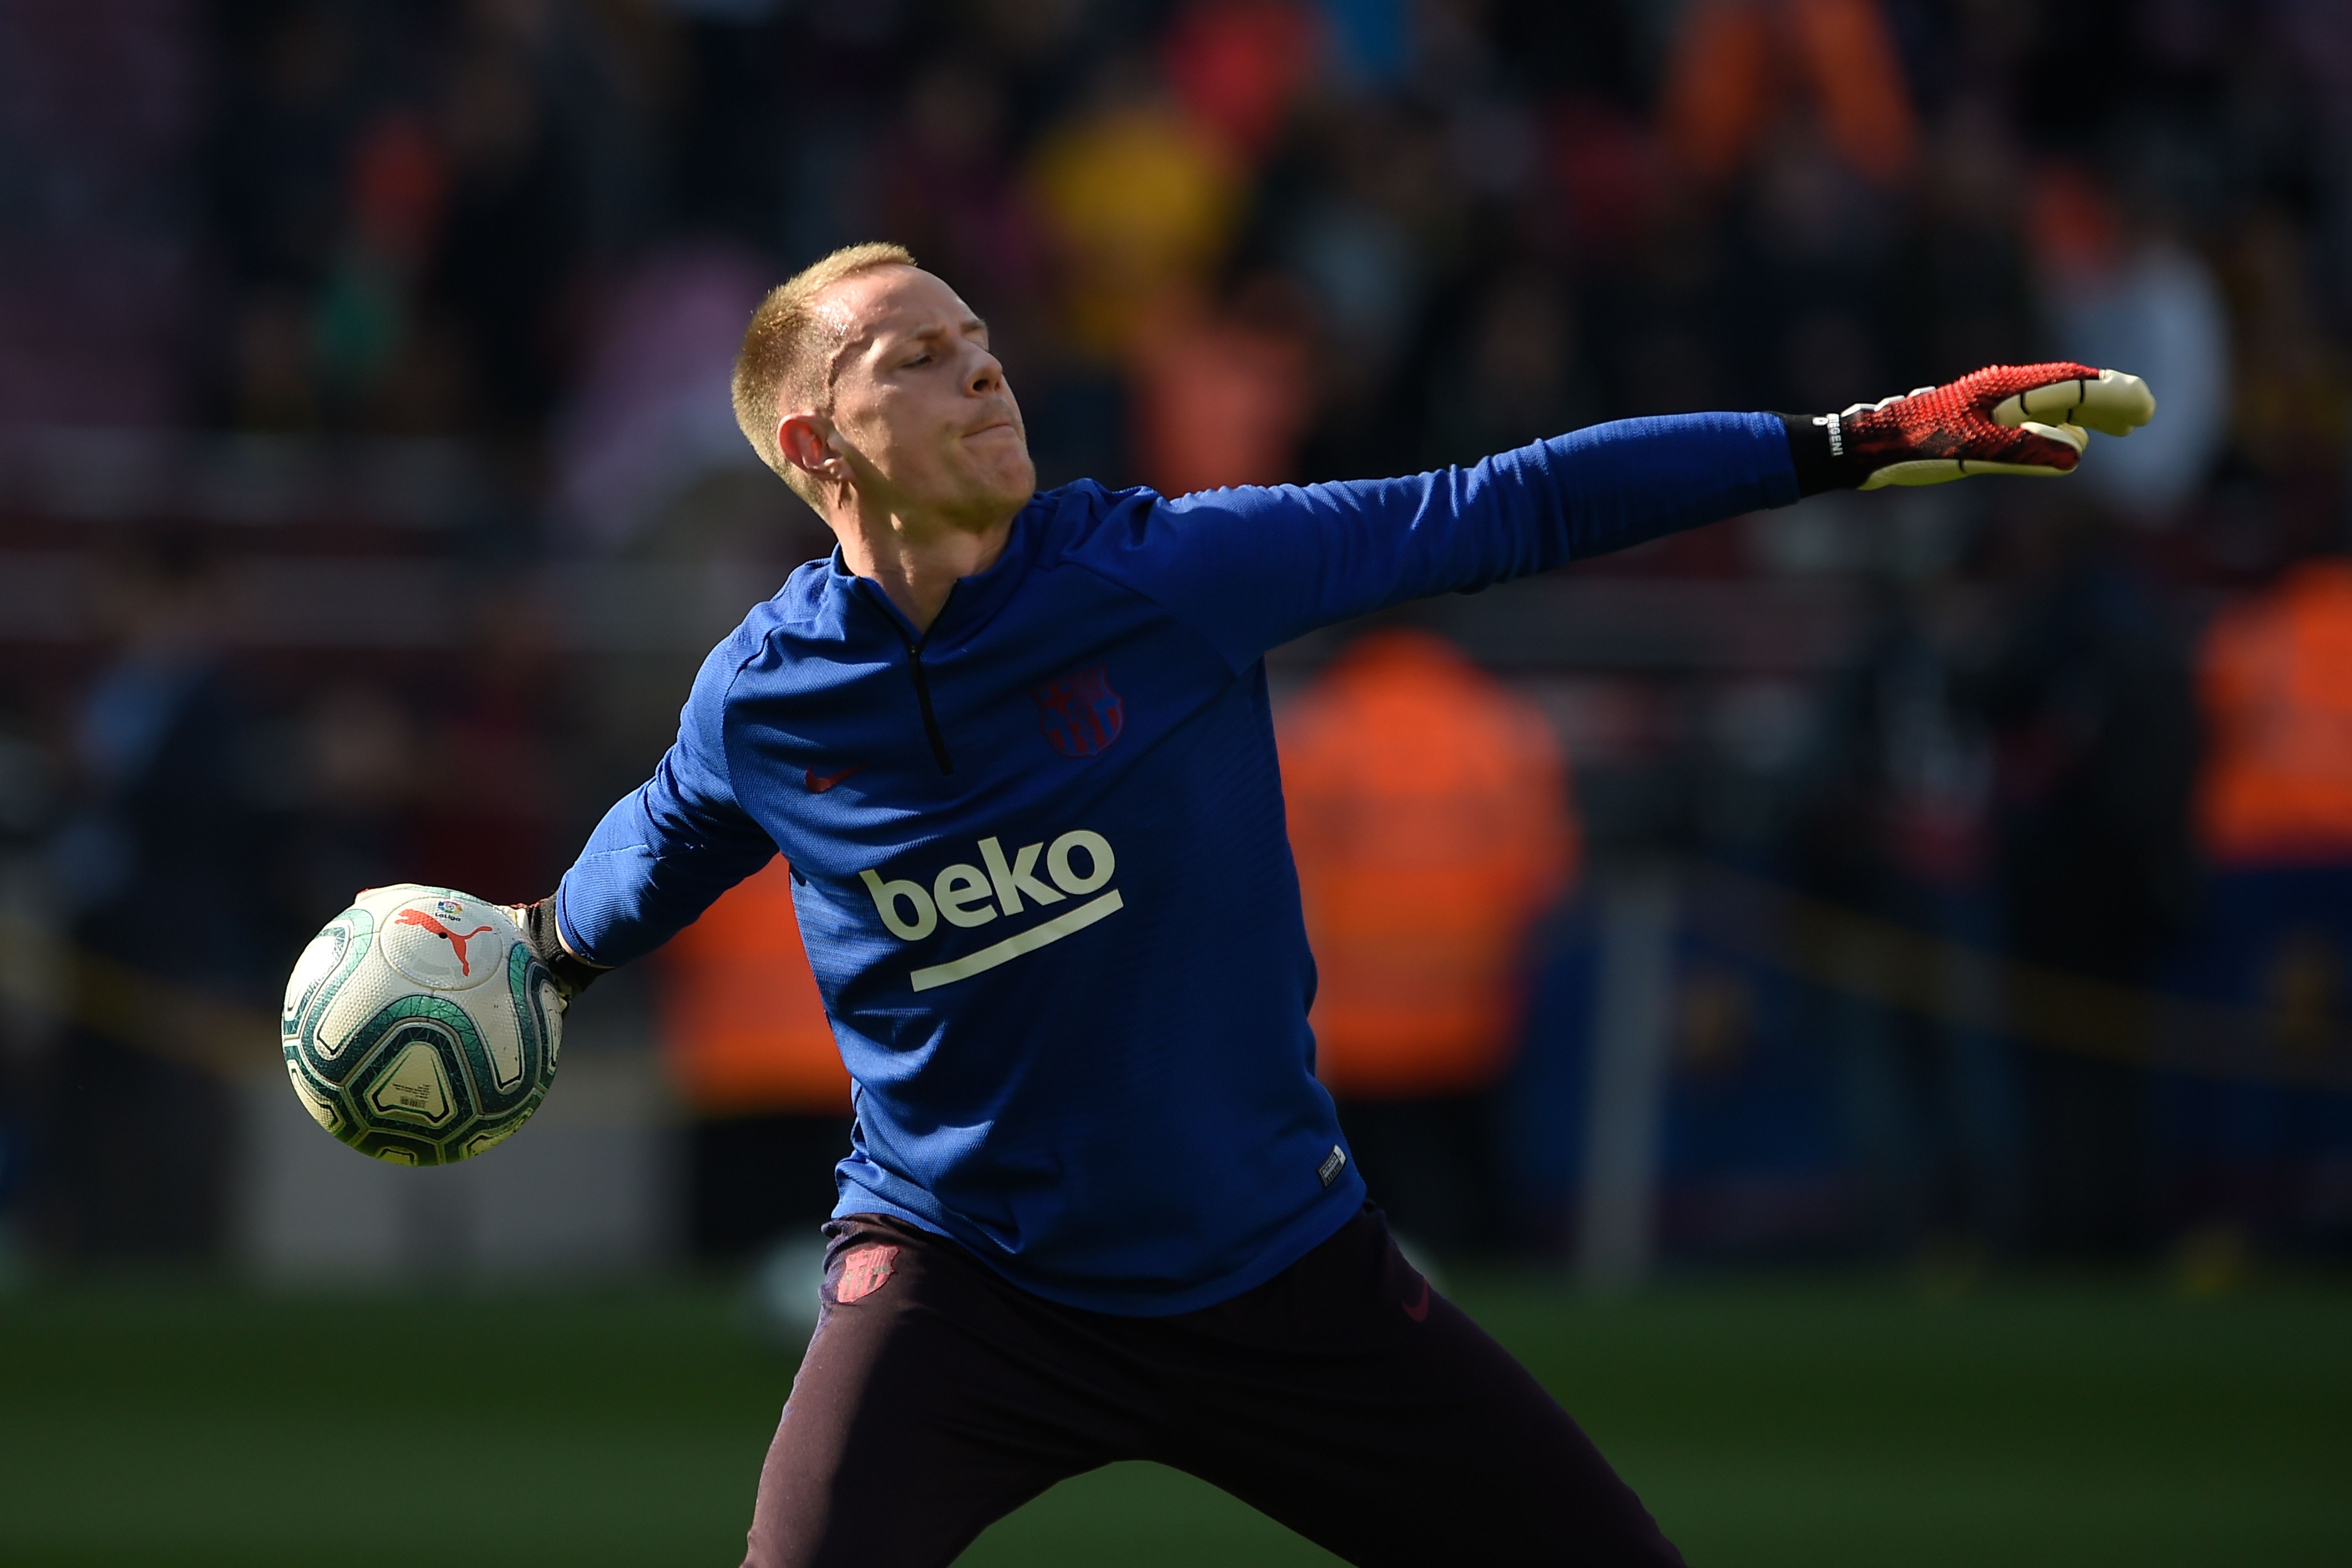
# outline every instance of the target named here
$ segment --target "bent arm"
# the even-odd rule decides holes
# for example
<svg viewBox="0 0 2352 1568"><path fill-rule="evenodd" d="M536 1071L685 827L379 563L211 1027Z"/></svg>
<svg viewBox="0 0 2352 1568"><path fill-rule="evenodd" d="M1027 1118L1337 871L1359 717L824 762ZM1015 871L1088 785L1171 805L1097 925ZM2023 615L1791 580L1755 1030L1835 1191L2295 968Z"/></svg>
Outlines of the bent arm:
<svg viewBox="0 0 2352 1568"><path fill-rule="evenodd" d="M694 921L720 895L763 867L778 851L765 832L741 812L721 813L679 788L675 750L651 781L612 806L560 885L556 897L557 928L562 942L574 955L599 967L614 967L651 952Z"/></svg>
<svg viewBox="0 0 2352 1568"><path fill-rule="evenodd" d="M575 956L600 967L616 966L650 952L694 921L726 890L757 871L778 852L768 833L737 803L727 773L720 725L725 689L739 664L725 644L707 662L681 717L680 733L649 781L610 808L559 887L554 905L560 940Z"/></svg>
<svg viewBox="0 0 2352 1568"><path fill-rule="evenodd" d="M1089 558L1203 629L1235 668L1308 630L1416 597L1478 588L1749 511L1795 502L1800 492L1784 423L1779 415L1712 413L1624 420L1590 427L1460 467L1395 479L1213 490L1142 507L1106 534Z"/></svg>

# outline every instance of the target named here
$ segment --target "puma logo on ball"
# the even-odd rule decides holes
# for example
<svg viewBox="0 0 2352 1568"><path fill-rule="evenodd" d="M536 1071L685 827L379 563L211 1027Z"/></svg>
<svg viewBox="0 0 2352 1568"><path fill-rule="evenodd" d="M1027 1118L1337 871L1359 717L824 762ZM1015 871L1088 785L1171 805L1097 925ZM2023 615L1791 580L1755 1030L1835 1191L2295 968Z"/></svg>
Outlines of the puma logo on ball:
<svg viewBox="0 0 2352 1568"><path fill-rule="evenodd" d="M491 925L482 925L462 935L453 931L435 917L421 910L406 909L394 915L392 924L420 927L448 942L460 966L461 973L470 978L470 968L467 954L467 943L475 937L493 930Z"/></svg>

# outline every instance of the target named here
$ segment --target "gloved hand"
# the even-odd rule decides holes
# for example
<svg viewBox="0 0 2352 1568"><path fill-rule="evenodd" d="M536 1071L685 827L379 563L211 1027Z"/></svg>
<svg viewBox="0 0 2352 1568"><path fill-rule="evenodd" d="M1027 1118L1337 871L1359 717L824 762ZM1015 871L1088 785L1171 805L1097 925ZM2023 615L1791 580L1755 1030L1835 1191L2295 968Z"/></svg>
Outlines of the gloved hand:
<svg viewBox="0 0 2352 1568"><path fill-rule="evenodd" d="M2073 471L2087 444L2089 428L2119 437L2150 420L2156 401L2139 377L2066 361L2022 366L1991 366L1948 384L1807 419L1784 416L1803 494L1838 487L1864 489L1932 484L1979 474L2053 476Z"/></svg>
<svg viewBox="0 0 2352 1568"><path fill-rule="evenodd" d="M528 944L555 982L561 1000L567 1005L605 971L607 966L593 964L573 954L562 942L556 918L556 900L553 894L530 904L504 907L521 928Z"/></svg>

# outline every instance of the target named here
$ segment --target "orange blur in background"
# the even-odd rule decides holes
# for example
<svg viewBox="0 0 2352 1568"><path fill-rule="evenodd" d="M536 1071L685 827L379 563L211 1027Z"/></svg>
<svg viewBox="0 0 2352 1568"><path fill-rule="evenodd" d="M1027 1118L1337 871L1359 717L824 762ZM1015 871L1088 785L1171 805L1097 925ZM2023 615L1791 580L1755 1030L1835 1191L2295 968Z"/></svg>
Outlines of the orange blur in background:
<svg viewBox="0 0 2352 1568"><path fill-rule="evenodd" d="M1279 737L1288 823L1320 984L1313 1014L1319 1076L1340 1097L1404 1099L1472 1091L1492 1084L1510 1061L1523 1005L1527 936L1532 922L1573 879L1580 839L1569 801L1567 760L1542 714L1437 637L1415 631L1380 631L1357 641L1281 716Z"/></svg>
<svg viewBox="0 0 2352 1568"><path fill-rule="evenodd" d="M2352 862L2352 563L2331 558L2306 562L2292 569L2270 589L2221 613L2206 634L2198 676L2208 729L2208 751L2199 805L2200 826L2206 853L2220 866Z"/></svg>
<svg viewBox="0 0 2352 1568"><path fill-rule="evenodd" d="M803 951L792 900L792 880L787 862L781 857L728 892L663 950L656 1025L666 1062L688 1104L701 1116L722 1116L774 1110L846 1115L850 1109L850 1082Z"/></svg>

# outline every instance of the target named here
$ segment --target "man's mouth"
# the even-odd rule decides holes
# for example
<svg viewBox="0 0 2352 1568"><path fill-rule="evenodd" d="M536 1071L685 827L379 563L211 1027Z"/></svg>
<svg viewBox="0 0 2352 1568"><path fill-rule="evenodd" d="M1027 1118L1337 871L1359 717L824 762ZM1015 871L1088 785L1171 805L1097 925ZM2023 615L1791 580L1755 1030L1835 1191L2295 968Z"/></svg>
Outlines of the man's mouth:
<svg viewBox="0 0 2352 1568"><path fill-rule="evenodd" d="M997 404L995 413L980 420L963 432L963 438L971 439L996 431L1018 431L1019 427L1017 417L1012 408L1003 404Z"/></svg>

